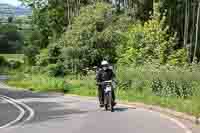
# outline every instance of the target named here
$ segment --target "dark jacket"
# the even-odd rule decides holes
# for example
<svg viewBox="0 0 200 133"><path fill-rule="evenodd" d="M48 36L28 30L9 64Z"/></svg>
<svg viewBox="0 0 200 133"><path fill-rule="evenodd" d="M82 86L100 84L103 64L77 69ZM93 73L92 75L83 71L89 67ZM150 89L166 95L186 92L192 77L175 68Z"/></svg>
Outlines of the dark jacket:
<svg viewBox="0 0 200 133"><path fill-rule="evenodd" d="M115 76L114 72L110 69L105 70L101 69L97 72L96 78L97 82L101 82L105 81L112 80Z"/></svg>

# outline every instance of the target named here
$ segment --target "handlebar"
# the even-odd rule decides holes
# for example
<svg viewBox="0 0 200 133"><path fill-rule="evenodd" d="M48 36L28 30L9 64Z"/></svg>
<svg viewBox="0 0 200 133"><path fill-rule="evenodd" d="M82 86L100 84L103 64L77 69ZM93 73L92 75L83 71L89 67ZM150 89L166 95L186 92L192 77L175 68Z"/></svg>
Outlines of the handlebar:
<svg viewBox="0 0 200 133"><path fill-rule="evenodd" d="M96 83L99 84L112 83L113 81L114 80L109 80L107 81L100 82Z"/></svg>
<svg viewBox="0 0 200 133"><path fill-rule="evenodd" d="M103 81L103 83L112 83L114 81L111 80L107 80L109 81Z"/></svg>

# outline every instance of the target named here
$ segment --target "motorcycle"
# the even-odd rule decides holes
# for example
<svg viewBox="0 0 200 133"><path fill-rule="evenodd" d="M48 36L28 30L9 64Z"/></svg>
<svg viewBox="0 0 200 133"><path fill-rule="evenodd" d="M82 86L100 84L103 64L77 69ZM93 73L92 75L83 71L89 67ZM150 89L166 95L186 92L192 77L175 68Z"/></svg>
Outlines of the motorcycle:
<svg viewBox="0 0 200 133"><path fill-rule="evenodd" d="M112 113L114 111L114 107L113 103L114 101L113 100L112 93L114 90L112 89L114 89L113 85L113 81L111 80L107 81L105 81L103 82L104 90L104 103L105 109L106 111L110 110Z"/></svg>

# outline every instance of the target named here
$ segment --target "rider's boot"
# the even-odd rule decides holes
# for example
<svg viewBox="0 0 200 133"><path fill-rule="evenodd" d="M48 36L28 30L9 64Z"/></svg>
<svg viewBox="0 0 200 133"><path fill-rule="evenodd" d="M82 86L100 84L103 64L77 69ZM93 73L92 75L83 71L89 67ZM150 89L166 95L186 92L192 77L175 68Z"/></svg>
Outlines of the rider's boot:
<svg viewBox="0 0 200 133"><path fill-rule="evenodd" d="M99 105L101 109L102 108L104 107L104 104L101 104Z"/></svg>
<svg viewBox="0 0 200 133"><path fill-rule="evenodd" d="M116 106L117 103L114 101L112 104L112 106Z"/></svg>

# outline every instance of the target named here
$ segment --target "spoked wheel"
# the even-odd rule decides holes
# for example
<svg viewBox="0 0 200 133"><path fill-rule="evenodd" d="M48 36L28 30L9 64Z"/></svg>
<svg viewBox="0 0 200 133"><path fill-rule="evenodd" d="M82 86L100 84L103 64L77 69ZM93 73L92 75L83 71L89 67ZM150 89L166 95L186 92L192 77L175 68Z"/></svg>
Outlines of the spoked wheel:
<svg viewBox="0 0 200 133"><path fill-rule="evenodd" d="M105 104L105 110L108 111L108 104Z"/></svg>
<svg viewBox="0 0 200 133"><path fill-rule="evenodd" d="M108 95L108 103L110 104L108 104L111 112L115 112L114 111L113 103L112 92L109 92Z"/></svg>
<svg viewBox="0 0 200 133"><path fill-rule="evenodd" d="M109 104L108 95L106 93L104 99L105 110L108 111L109 109Z"/></svg>

